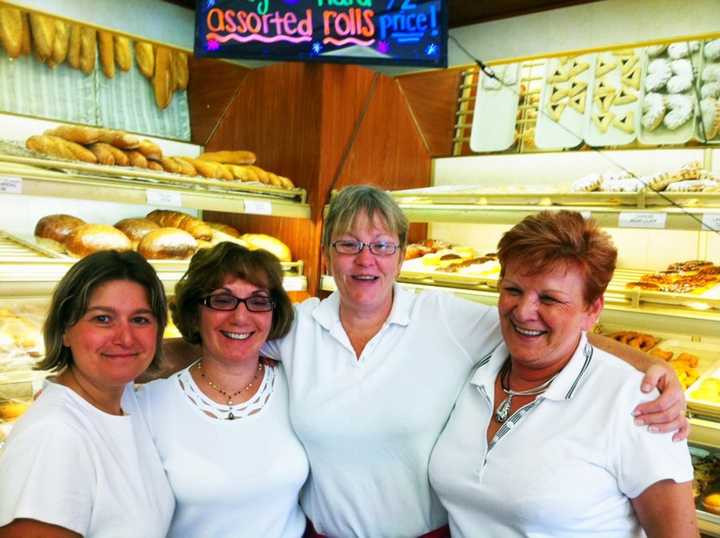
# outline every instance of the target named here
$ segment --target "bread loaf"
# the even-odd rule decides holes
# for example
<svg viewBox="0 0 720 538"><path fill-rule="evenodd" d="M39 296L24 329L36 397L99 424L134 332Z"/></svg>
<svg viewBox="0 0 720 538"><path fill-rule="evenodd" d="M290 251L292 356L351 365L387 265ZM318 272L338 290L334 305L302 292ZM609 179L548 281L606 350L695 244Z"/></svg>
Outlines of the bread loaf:
<svg viewBox="0 0 720 538"><path fill-rule="evenodd" d="M214 231L219 231L227 235L238 238L242 235L239 230L233 226L224 223L214 222L206 222L206 224L210 226Z"/></svg>
<svg viewBox="0 0 720 538"><path fill-rule="evenodd" d="M88 149L93 152L96 157L99 164L108 165L115 165L116 161L113 153L107 149L109 145L101 143L96 143L88 146Z"/></svg>
<svg viewBox="0 0 720 538"><path fill-rule="evenodd" d="M131 241L133 245L133 249L137 249L139 243L142 238L150 232L159 229L159 225L154 222L144 218L128 218L121 220L114 225L117 229L124 233Z"/></svg>
<svg viewBox="0 0 720 538"><path fill-rule="evenodd" d="M154 74L155 60L153 45L149 43L139 41L135 43L135 55L138 67L138 68L143 75L148 78L152 78Z"/></svg>
<svg viewBox="0 0 720 538"><path fill-rule="evenodd" d="M190 176L199 176L198 172L193 164L180 158L174 157L171 159L174 160L180 168L180 174Z"/></svg>
<svg viewBox="0 0 720 538"><path fill-rule="evenodd" d="M124 151L110 144L102 142L98 142L93 145L96 146L101 146L105 150L113 155L116 166L129 166L129 158Z"/></svg>
<svg viewBox="0 0 720 538"><path fill-rule="evenodd" d="M80 69L87 75L94 71L95 67L97 52L97 31L93 28L85 27L81 27L80 36Z"/></svg>
<svg viewBox="0 0 720 538"><path fill-rule="evenodd" d="M77 228L85 224L83 220L71 215L63 214L53 214L41 218L36 224L34 234L38 243L59 252L65 252L64 242Z"/></svg>
<svg viewBox="0 0 720 538"><path fill-rule="evenodd" d="M81 69L81 34L82 32L80 24L75 23L70 24L70 34L67 59L70 66L75 69Z"/></svg>
<svg viewBox="0 0 720 538"><path fill-rule="evenodd" d="M164 172L165 171L161 163L157 161L147 159L147 168L151 170Z"/></svg>
<svg viewBox="0 0 720 538"><path fill-rule="evenodd" d="M219 163L195 159L188 157L181 156L176 158L191 165L196 170L197 174L210 178L218 179L219 178L223 178L224 174L223 169L230 175L230 179L232 179L232 174Z"/></svg>
<svg viewBox="0 0 720 538"><path fill-rule="evenodd" d="M22 12L17 8L6 6L0 6L0 42L10 58L16 58L20 56L22 52L23 26L22 19Z"/></svg>
<svg viewBox="0 0 720 538"><path fill-rule="evenodd" d="M97 163L97 158L92 152L83 146L74 142L58 137L50 135L45 135L49 138L52 139L55 143L63 145L70 151L74 159L94 164Z"/></svg>
<svg viewBox="0 0 720 538"><path fill-rule="evenodd" d="M175 159L168 157L164 157L160 159L160 163L165 171L172 173L179 174L181 173L181 167Z"/></svg>
<svg viewBox="0 0 720 538"><path fill-rule="evenodd" d="M186 53L177 50L173 52L173 76L175 89L179 90L183 90L187 89L189 78L188 58Z"/></svg>
<svg viewBox="0 0 720 538"><path fill-rule="evenodd" d="M278 176L279 179L282 187L287 189L291 189L295 188L294 184L293 183L289 178L281 176Z"/></svg>
<svg viewBox="0 0 720 538"><path fill-rule="evenodd" d="M185 231L174 227L164 227L147 233L138 244L137 251L147 259L185 259L190 257L197 249L197 242L192 235Z"/></svg>
<svg viewBox="0 0 720 538"><path fill-rule="evenodd" d="M155 69L152 81L156 104L160 109L164 109L168 107L172 99L174 88L174 82L172 78L172 63L173 59L172 51L166 47L158 46L155 57Z"/></svg>
<svg viewBox="0 0 720 538"><path fill-rule="evenodd" d="M115 72L114 41L113 36L111 33L104 31L99 31L97 36L100 55L101 66L104 74L107 78L114 78Z"/></svg>
<svg viewBox="0 0 720 538"><path fill-rule="evenodd" d="M288 246L279 240L271 236L264 234L258 234L246 233L239 238L249 243L253 249L260 249L265 250L273 254L281 261L286 261L288 262L292 260L291 252Z"/></svg>
<svg viewBox="0 0 720 538"><path fill-rule="evenodd" d="M66 249L69 254L75 257L83 257L97 251L108 250L115 250L124 251L132 249L132 244L129 238L123 233L114 227L106 224L85 224L75 229L67 239L64 244Z"/></svg>
<svg viewBox="0 0 720 538"><path fill-rule="evenodd" d="M166 210L154 210L145 217L163 227L172 227L179 228L190 233L196 240L210 241L212 238L212 230L206 223L187 214L181 212Z"/></svg>
<svg viewBox="0 0 720 538"><path fill-rule="evenodd" d="M55 136L47 135L33 135L26 142L27 148L44 154L71 160L79 160L90 163L97 163L97 159L91 151L80 145L75 143Z"/></svg>
<svg viewBox="0 0 720 538"><path fill-rule="evenodd" d="M233 151L228 151L206 152L202 154L198 157L199 160L217 162L222 163L243 165L244 164L254 164L256 160L256 156L252 151L238 150Z"/></svg>
<svg viewBox="0 0 720 538"><path fill-rule="evenodd" d="M148 162L144 155L138 151L134 150L126 150L125 153L129 160L129 165L134 167L141 168L148 168Z"/></svg>
<svg viewBox="0 0 720 538"><path fill-rule="evenodd" d="M21 55L27 55L31 54L32 50L32 39L29 21L27 13L21 12L22 35L21 38Z"/></svg>
<svg viewBox="0 0 720 538"><path fill-rule="evenodd" d="M152 160L159 161L163 158L162 149L158 145L147 139L142 139L139 144L137 148L138 151L143 154L146 158Z"/></svg>
<svg viewBox="0 0 720 538"><path fill-rule="evenodd" d="M45 131L45 134L59 137L69 141L84 145L88 145L97 142L100 138L100 130L96 128L90 127L70 125L61 125L51 130Z"/></svg>
<svg viewBox="0 0 720 538"><path fill-rule="evenodd" d="M55 26L53 20L48 16L36 13L30 13L30 23L32 31L32 35L36 53L40 60L45 62L51 58L53 47Z"/></svg>
<svg viewBox="0 0 720 538"><path fill-rule="evenodd" d="M126 37L116 35L114 38L114 55L117 66L123 71L126 72L130 70L132 66L132 55L130 39Z"/></svg>
<svg viewBox="0 0 720 538"><path fill-rule="evenodd" d="M100 129L98 141L110 144L118 148L126 150L135 149L140 146L140 138L136 136L120 131L108 129Z"/></svg>
<svg viewBox="0 0 720 538"><path fill-rule="evenodd" d="M54 38L51 57L47 63L52 67L54 67L63 63L67 58L69 47L69 39L70 35L69 30L69 26L62 20L57 19L53 21L55 26L54 34Z"/></svg>

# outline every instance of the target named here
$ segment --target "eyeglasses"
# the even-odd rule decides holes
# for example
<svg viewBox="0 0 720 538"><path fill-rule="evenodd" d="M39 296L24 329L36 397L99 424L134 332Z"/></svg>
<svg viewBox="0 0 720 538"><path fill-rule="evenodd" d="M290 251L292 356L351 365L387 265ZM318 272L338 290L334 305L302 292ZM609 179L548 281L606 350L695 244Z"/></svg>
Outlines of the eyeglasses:
<svg viewBox="0 0 720 538"><path fill-rule="evenodd" d="M274 301L269 297L261 295L255 295L245 298L239 298L233 295L225 293L207 295L200 299L200 303L211 309L221 311L232 311L236 309L240 303L244 303L248 311L253 312L268 312L273 310L275 306Z"/></svg>
<svg viewBox="0 0 720 538"><path fill-rule="evenodd" d="M331 243L332 247L340 254L345 254L354 255L359 254L366 246L373 255L380 256L389 256L394 254L398 250L399 246L398 244L387 242L366 242L351 240L337 240Z"/></svg>

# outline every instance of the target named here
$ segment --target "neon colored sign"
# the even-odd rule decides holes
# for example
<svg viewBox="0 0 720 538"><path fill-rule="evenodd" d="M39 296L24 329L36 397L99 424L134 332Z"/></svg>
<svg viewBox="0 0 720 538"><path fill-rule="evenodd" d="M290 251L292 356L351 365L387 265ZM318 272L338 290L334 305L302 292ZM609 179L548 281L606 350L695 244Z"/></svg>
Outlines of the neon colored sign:
<svg viewBox="0 0 720 538"><path fill-rule="evenodd" d="M197 9L195 55L203 57L243 58L262 60L285 60L406 65L441 67L447 66L447 16L445 0L199 0Z"/></svg>

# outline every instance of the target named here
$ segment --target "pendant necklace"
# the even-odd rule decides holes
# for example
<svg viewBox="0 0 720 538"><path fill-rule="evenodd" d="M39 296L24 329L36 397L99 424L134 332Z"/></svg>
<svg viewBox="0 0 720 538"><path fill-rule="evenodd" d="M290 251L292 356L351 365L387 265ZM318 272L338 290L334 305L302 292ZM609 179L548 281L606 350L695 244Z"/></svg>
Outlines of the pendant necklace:
<svg viewBox="0 0 720 538"><path fill-rule="evenodd" d="M501 424L505 422L509 417L512 404L512 398L515 396L533 396L545 392L552 382L559 374L559 372L554 375L549 379L540 385L536 387L522 391L514 391L509 386L509 379L511 368L511 363L509 359L503 367L501 375L501 387L503 391L507 396L500 404L495 412L494 417L496 421Z"/></svg>
<svg viewBox="0 0 720 538"><path fill-rule="evenodd" d="M202 360L197 363L197 368L201 376L210 387L222 395L227 399L226 404L230 409L226 420L233 420L236 418L232 412L233 398L234 398L243 393L253 386L258 378L263 368L262 362L258 362L258 367L252 380L246 386L239 390L232 392L226 390L211 380L202 368Z"/></svg>

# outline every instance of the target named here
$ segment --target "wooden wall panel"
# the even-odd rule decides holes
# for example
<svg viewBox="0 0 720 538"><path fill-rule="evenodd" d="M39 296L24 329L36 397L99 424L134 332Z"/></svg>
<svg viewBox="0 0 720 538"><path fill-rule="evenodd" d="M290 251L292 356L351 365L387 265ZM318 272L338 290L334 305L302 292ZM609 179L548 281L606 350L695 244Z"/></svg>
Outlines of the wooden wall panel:
<svg viewBox="0 0 720 538"><path fill-rule="evenodd" d="M191 56L189 66L191 74L188 92L191 126L191 141L196 144L205 145L222 116L231 102L240 82L250 69L226 62L210 59L198 59Z"/></svg>
<svg viewBox="0 0 720 538"><path fill-rule="evenodd" d="M397 80L407 100L429 149L432 158L451 156L453 132L456 119L457 96L463 68L453 68L400 76Z"/></svg>

